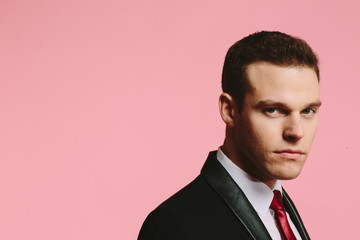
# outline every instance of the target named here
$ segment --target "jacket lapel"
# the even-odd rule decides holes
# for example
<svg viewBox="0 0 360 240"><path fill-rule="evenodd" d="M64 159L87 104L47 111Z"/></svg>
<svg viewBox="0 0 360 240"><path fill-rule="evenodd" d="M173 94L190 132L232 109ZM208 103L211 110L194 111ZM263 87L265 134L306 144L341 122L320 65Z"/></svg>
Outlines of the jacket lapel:
<svg viewBox="0 0 360 240"><path fill-rule="evenodd" d="M271 240L270 236L258 215L242 191L218 161L216 158L216 151L214 151L209 153L209 155L201 171L201 175L212 187L220 196L233 212L239 220L245 227L253 238L254 239Z"/></svg>
<svg viewBox="0 0 360 240"><path fill-rule="evenodd" d="M283 188L283 197L284 205L286 210L289 214L293 222L297 229L303 240L310 240L310 238L306 230L298 212L294 204L289 196Z"/></svg>

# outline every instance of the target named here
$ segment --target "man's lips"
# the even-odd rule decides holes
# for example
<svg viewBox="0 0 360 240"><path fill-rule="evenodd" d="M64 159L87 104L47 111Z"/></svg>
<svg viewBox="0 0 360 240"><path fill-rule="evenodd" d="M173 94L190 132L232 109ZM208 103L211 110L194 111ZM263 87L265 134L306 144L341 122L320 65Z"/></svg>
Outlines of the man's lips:
<svg viewBox="0 0 360 240"><path fill-rule="evenodd" d="M286 150L283 150L275 151L275 153L280 155L281 157L289 159L293 159L295 160L299 158L306 153L300 150L284 149Z"/></svg>

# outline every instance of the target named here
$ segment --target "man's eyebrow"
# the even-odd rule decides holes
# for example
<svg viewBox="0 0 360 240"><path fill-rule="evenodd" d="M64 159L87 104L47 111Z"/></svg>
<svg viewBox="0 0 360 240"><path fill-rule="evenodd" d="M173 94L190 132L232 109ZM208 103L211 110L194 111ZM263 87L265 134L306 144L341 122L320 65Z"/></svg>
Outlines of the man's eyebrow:
<svg viewBox="0 0 360 240"><path fill-rule="evenodd" d="M284 103L271 100L261 100L263 101L259 101L255 106L255 108L259 108L268 107L270 106L275 107L287 108L289 107L285 104Z"/></svg>
<svg viewBox="0 0 360 240"><path fill-rule="evenodd" d="M313 102L308 105L308 107L320 107L322 103L320 102L322 101L315 101L317 102Z"/></svg>
<svg viewBox="0 0 360 240"><path fill-rule="evenodd" d="M271 106L272 107L289 108L290 107L286 104L282 102L279 102L271 100L261 100L263 101L259 101L255 106L255 108L260 108L267 107ZM305 108L312 107L320 107L322 103L320 102L322 101L316 101L311 103L310 103L305 106Z"/></svg>

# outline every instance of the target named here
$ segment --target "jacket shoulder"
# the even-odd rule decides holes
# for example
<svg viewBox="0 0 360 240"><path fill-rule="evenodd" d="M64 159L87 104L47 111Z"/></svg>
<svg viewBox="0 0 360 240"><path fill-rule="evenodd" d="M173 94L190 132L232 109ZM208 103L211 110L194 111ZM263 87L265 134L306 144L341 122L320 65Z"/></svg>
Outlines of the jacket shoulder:
<svg viewBox="0 0 360 240"><path fill-rule="evenodd" d="M150 213L146 219L140 231L138 240L155 239L237 239L242 236L246 239L251 239L246 229L242 227L237 218L220 197L205 180L201 174L196 179L158 206L155 210Z"/></svg>

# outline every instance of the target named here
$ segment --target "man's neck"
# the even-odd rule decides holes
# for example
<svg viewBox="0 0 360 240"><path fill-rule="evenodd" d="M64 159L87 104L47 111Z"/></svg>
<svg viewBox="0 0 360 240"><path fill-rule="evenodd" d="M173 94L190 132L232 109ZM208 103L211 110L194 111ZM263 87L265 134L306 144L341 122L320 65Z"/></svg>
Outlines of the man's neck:
<svg viewBox="0 0 360 240"><path fill-rule="evenodd" d="M248 170L253 168L251 160L247 160L240 156L241 155L235 152L236 151L231 151L231 149L235 149L225 140L223 146L220 147L223 153L236 165L244 171L253 177L257 179L265 184L272 190L273 190L277 180L269 177L264 174L263 175L262 177L256 176L252 172Z"/></svg>

